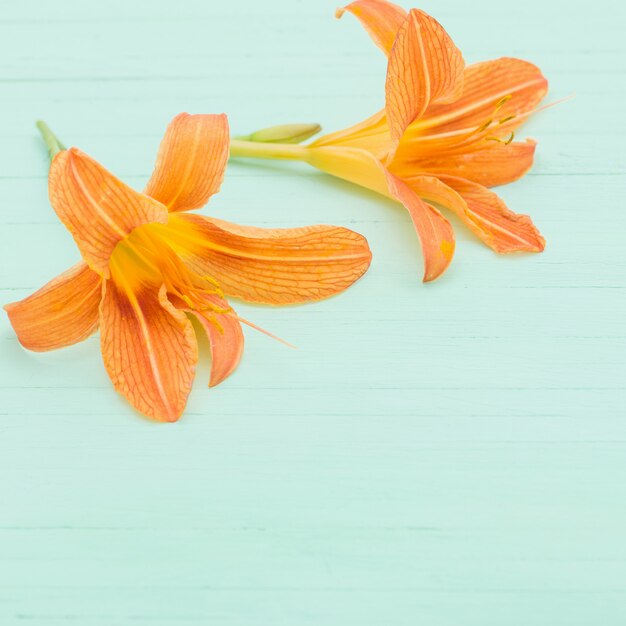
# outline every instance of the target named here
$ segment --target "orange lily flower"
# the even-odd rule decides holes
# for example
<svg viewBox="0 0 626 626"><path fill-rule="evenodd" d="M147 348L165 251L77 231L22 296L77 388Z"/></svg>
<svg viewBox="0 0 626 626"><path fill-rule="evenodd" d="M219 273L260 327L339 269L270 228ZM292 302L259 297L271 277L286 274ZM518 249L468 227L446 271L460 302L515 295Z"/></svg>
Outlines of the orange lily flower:
<svg viewBox="0 0 626 626"><path fill-rule="evenodd" d="M191 318L195 318L207 334L212 353L210 387L218 384L234 371L243 353L242 321L224 298L229 295L253 302L278 305L319 300L344 290L366 272L372 255L363 236L344 228L321 225L290 229L265 229L240 226L221 220L184 212L202 207L221 185L229 152L229 133L226 115L179 115L172 121L160 146L155 170L143 194L133 190L76 147L58 152L51 163L48 189L52 206L75 240L83 260L29 297L5 307L20 342L29 350L44 351L64 347L86 339L100 327L103 361L115 388L140 412L159 421L175 421L182 415L193 380L199 354Z"/></svg>
<svg viewBox="0 0 626 626"><path fill-rule="evenodd" d="M421 242L424 259L424 281L431 281L441 275L451 262L455 246L454 232L449 222L433 204L452 210L482 241L498 253L521 251L541 252L546 243L528 216L514 214L498 196L487 188L519 179L532 165L535 141L513 142L513 132L537 106L547 92L547 82L537 67L520 59L502 58L465 67L462 55L442 26L434 18L415 8L409 12L385 0L357 0L337 12L338 18L346 11L356 16L388 58L384 109L365 121L344 130L327 135L306 146L255 149L250 142L233 142L232 155L293 158L305 161L326 172L373 190L402 203L408 211Z"/></svg>
<svg viewBox="0 0 626 626"><path fill-rule="evenodd" d="M450 224L432 203L451 209L486 244L500 254L518 251L541 252L546 244L529 217L512 213L497 195L486 188L511 182L521 177L532 165L536 142L513 142L513 133L547 93L547 82L537 67L520 59L503 58L465 67L462 55L442 26L434 18L415 8L408 12L385 0L357 0L338 12L339 18L346 10L356 16L388 57L385 109L366 121L353 127L321 138L312 145L322 149L311 158L317 167L382 192L402 202L409 212L421 241L425 262L424 281L433 280L443 273L451 261L454 249L454 234Z"/></svg>

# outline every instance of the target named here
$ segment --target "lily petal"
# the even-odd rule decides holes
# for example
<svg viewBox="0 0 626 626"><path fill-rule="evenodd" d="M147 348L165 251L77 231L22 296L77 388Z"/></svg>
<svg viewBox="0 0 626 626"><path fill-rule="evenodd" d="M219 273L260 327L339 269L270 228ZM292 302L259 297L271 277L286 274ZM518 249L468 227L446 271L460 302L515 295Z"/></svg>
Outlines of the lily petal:
<svg viewBox="0 0 626 626"><path fill-rule="evenodd" d="M239 226L225 221L192 214L175 216L170 219L171 239L180 255L195 271L213 276L226 294L250 301L271 304L285 304L319 300L341 292L363 275L369 266L372 257L366 239L361 235L344 228L324 225L287 229L267 229Z"/></svg>
<svg viewBox="0 0 626 626"><path fill-rule="evenodd" d="M229 376L238 366L244 350L244 337L240 321L234 313L215 314L215 320L208 318L200 312L192 309L185 309L188 313L193 315L203 327L207 335L211 348L212 359L209 386L214 388ZM211 298L214 305L224 310L230 309L229 304L224 300L216 296Z"/></svg>
<svg viewBox="0 0 626 626"><path fill-rule="evenodd" d="M389 57L385 87L385 99L391 137L391 146L389 159L393 158L397 147L408 126L423 115L429 105L439 102L452 102L460 97L463 86L463 72L465 64L461 53L439 22L429 15L416 9L412 9L399 31Z"/></svg>
<svg viewBox="0 0 626 626"><path fill-rule="evenodd" d="M462 96L453 103L445 104L441 103L432 105L419 123L407 133L407 138L414 134L423 139L425 135L438 134L449 132L472 132L490 120L497 122L515 116L506 122L506 131L510 132L520 125L526 119L525 115L536 107L547 93L548 84L538 67L524 60L505 57L468 66L464 72Z"/></svg>
<svg viewBox="0 0 626 626"><path fill-rule="evenodd" d="M157 288L146 286L144 290L135 293L110 279L106 283L100 310L101 346L104 364L114 386L139 411L150 418L162 421L175 421L182 415L192 384L198 357L196 338L190 321L183 312L176 309L167 299L165 287Z"/></svg>
<svg viewBox="0 0 626 626"><path fill-rule="evenodd" d="M437 174L445 174L470 180L481 185L489 187L506 184L519 179L532 167L536 145L535 140L526 140L526 142L514 142L507 145L496 142L489 142L488 147L472 151L440 155L436 154L398 163L397 170L408 175L416 170Z"/></svg>
<svg viewBox="0 0 626 626"><path fill-rule="evenodd" d="M388 56L390 53L397 34L407 15L405 9L385 0L358 0L336 11L336 17L340 18L346 11L351 13L358 19L369 34L376 45Z"/></svg>
<svg viewBox="0 0 626 626"><path fill-rule="evenodd" d="M49 193L52 206L61 220L73 236L84 259L90 267L104 277L109 277L109 259L116 245L138 226L152 222L167 223L167 210L161 203L130 188L93 159L76 148L57 153L52 163L49 175Z"/></svg>
<svg viewBox="0 0 626 626"><path fill-rule="evenodd" d="M424 271L423 282L429 282L435 280L445 272L452 260L455 247L455 236L451 225L436 208L425 202L401 179L389 174L389 182L390 190L409 212L420 241L424 258Z"/></svg>
<svg viewBox="0 0 626 626"><path fill-rule="evenodd" d="M98 327L98 309L101 298L101 277L90 269L85 263L81 262L55 278L35 293L21 301L9 304L4 307L21 344L27 349L35 351L46 351L60 348L80 342L95 332Z"/></svg>
<svg viewBox="0 0 626 626"><path fill-rule="evenodd" d="M311 150L310 164L325 172L372 190L403 204L409 213L421 243L424 260L424 282L432 281L441 275L448 267L453 257L455 245L454 232L448 220L435 208L424 202L399 178L387 170L383 164L370 153L363 149L323 147Z"/></svg>
<svg viewBox="0 0 626 626"><path fill-rule="evenodd" d="M459 194L465 202L467 207L463 210L459 210L459 205L449 205L478 237L491 248L498 253L508 253L520 251L533 252L542 252L545 247L545 241L529 216L517 214L511 211L502 200L493 192L483 186L461 178L438 175L440 180Z"/></svg>
<svg viewBox="0 0 626 626"><path fill-rule="evenodd" d="M184 211L196 209L204 206L212 195L218 192L223 180L229 153L229 129L226 115L192 115L181 113L175 117L168 127L159 149L155 169L144 193L164 204L171 211Z"/></svg>

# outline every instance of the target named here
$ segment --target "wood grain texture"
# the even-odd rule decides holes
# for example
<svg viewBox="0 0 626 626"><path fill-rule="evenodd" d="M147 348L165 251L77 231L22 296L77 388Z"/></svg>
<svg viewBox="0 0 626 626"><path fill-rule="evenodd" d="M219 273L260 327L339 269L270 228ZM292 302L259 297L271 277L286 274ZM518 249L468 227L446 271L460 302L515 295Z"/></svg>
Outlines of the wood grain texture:
<svg viewBox="0 0 626 626"><path fill-rule="evenodd" d="M458 242L455 263L439 282L422 286L420 254L407 214L394 204L296 164L231 163L221 192L204 213L240 223L277 227L329 222L354 228L369 238L375 257L369 274L345 295L309 306L274 309L236 304L239 313L300 347L296 352L248 331L246 353L236 374L217 389L206 389L209 370L207 345L185 419L172 426L143 421L114 393L102 367L97 337L58 353L32 354L21 349L4 315L0 324L0 624L37 626L158 624L380 626L619 626L626 612L626 557L625 282L623 190L626 182L623 8L616 1L600 0L583 12L560 0L510 5L439 0L420 4L446 26L469 62L510 54L538 63L551 81L550 99L576 94L576 98L536 117L518 134L539 139L536 166L525 179L500 191L513 210L531 215L549 243L542 255L498 258L454 221ZM75 245L48 205L46 185L47 161L32 124L42 116L67 144L76 144L140 190L150 175L159 142L169 120L180 111L229 114L234 135L283 122L319 122L330 132L378 110L384 101L384 59L353 19L333 20L333 0L135 1L26 0L3 5L0 36L0 198L0 301L21 299L78 259Z"/></svg>

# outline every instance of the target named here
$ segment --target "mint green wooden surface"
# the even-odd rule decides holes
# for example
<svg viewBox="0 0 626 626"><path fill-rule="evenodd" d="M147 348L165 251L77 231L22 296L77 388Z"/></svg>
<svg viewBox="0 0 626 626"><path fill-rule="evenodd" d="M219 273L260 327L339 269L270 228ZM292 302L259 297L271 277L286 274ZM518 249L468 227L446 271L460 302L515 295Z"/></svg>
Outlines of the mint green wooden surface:
<svg viewBox="0 0 626 626"><path fill-rule="evenodd" d="M241 314L299 346L297 352L250 331L244 360L233 378L208 391L208 349L183 421L159 426L139 418L112 389L101 363L97 338L58 353L34 354L21 350L3 314L0 324L0 624L57 625L195 624L253 626L618 626L626 621L626 418L624 408L625 229L624 12L618 1L598 0L583 10L568 2L431 1L420 5L442 21L471 62L509 54L539 63L551 81L550 98L577 97L534 118L519 135L539 138L537 164L526 179L500 191L513 209L531 214L549 242L543 255L498 258L458 226L456 260L441 281L423 286L419 248L405 212L389 202L296 164L232 163L221 193L210 203L210 214L243 223L275 227L328 221L349 226L368 236L375 256L370 273L346 294L315 305L278 309L238 305ZM46 187L47 161L32 123L42 116L66 143L78 145L137 188L147 181L165 125L176 112L228 112L235 134L282 122L320 122L328 132L361 119L383 103L384 60L352 18L335 22L333 0L24 1L3 3L0 18L0 199L0 297L3 303L23 297L78 259L77 249L48 205Z"/></svg>

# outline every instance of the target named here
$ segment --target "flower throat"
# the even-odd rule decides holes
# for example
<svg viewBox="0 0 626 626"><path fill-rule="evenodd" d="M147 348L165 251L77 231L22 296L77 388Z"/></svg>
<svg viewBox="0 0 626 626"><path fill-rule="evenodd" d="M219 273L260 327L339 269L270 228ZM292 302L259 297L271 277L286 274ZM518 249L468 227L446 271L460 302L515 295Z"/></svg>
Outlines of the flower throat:
<svg viewBox="0 0 626 626"><path fill-rule="evenodd" d="M178 304L204 314L212 314L229 313L231 309L218 306L215 299L222 299L224 295L217 281L209 275L200 275L188 267L175 252L164 236L166 231L161 224L151 223L137 228L125 239L116 246L110 261L111 279L127 291L135 293L144 286L153 285L164 285L170 298L179 300Z"/></svg>

